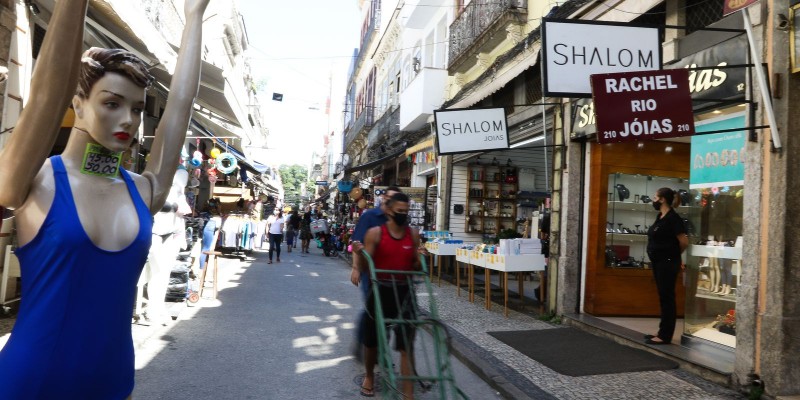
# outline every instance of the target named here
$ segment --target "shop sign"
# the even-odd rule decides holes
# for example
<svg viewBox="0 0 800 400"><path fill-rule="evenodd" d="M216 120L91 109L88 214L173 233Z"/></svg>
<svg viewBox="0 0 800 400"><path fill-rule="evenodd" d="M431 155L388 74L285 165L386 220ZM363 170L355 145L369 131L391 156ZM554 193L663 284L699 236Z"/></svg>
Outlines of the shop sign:
<svg viewBox="0 0 800 400"><path fill-rule="evenodd" d="M543 33L543 50L545 80L544 91L546 96L563 97L591 97L590 76L595 74L657 70L662 68L660 33L659 28L633 26L625 24L591 21L572 21L545 19Z"/></svg>
<svg viewBox="0 0 800 400"><path fill-rule="evenodd" d="M572 103L572 125L571 138L575 139L593 134L596 130L596 119L594 109L594 102L590 99L578 99Z"/></svg>
<svg viewBox="0 0 800 400"><path fill-rule="evenodd" d="M726 16L758 2L758 0L725 0L723 10L723 16Z"/></svg>
<svg viewBox="0 0 800 400"><path fill-rule="evenodd" d="M695 136L691 139L690 189L711 188L716 187L722 189L727 186L742 186L744 182L744 151L746 136L746 131L737 131ZM745 115L739 114L732 117L725 117L708 121L698 122L696 126L696 133L739 128L745 128Z"/></svg>
<svg viewBox="0 0 800 400"><path fill-rule="evenodd" d="M317 181L315 182L317 186L328 186L329 184L329 182L327 181Z"/></svg>
<svg viewBox="0 0 800 400"><path fill-rule="evenodd" d="M695 102L707 99L717 100L722 99L729 99L744 96L746 86L746 68L726 68L720 69L691 70L688 77L690 93ZM748 63L747 52L742 50L748 47L747 41L744 35L727 41L720 44L686 57L666 68L670 69L708 67L724 67L730 65L743 65Z"/></svg>
<svg viewBox="0 0 800 400"><path fill-rule="evenodd" d="M507 149L509 145L505 108L488 108L483 109L439 110L434 111L436 127L438 150L439 155L502 149Z"/></svg>
<svg viewBox="0 0 800 400"><path fill-rule="evenodd" d="M591 79L593 91L598 130L597 135L599 143L623 142L643 140L650 140L682 136L690 136L694 134L693 112L688 87L688 72L684 70L663 70L638 72L593 75Z"/></svg>

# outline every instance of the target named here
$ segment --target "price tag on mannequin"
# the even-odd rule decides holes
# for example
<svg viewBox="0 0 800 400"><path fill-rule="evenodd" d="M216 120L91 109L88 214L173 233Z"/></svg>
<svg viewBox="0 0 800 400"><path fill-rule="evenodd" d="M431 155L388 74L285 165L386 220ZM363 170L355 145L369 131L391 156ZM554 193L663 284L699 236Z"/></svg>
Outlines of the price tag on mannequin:
<svg viewBox="0 0 800 400"><path fill-rule="evenodd" d="M104 148L98 144L87 144L82 166L81 172L85 174L91 175L111 177L117 177L121 160L121 152L113 152Z"/></svg>

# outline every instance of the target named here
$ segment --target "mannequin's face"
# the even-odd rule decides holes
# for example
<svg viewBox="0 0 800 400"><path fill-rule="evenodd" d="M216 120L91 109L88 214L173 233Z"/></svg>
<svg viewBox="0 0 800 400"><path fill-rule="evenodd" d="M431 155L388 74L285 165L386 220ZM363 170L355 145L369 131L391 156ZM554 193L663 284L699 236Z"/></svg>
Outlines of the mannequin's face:
<svg viewBox="0 0 800 400"><path fill-rule="evenodd" d="M98 80L92 88L89 97L85 99L75 96L73 100L77 120L75 126L88 132L91 138L106 149L117 152L127 150L135 137L140 124L145 103L145 90L123 75L115 73L107 73Z"/></svg>

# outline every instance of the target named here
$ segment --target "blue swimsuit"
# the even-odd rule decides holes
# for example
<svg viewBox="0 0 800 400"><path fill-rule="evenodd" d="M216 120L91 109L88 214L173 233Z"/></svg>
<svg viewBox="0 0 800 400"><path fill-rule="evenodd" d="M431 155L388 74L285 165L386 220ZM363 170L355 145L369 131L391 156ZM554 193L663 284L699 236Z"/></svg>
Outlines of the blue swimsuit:
<svg viewBox="0 0 800 400"><path fill-rule="evenodd" d="M139 232L132 244L120 251L106 251L94 245L80 223L66 171L60 156L51 157L55 181L55 198L40 230L32 241L16 250L21 267L22 296L19 313L9 341L0 353L0 390L4 399L125 399L132 393L134 382L134 351L130 324L136 293L137 281L148 254L151 241L152 217L126 170L120 170L138 214Z"/></svg>

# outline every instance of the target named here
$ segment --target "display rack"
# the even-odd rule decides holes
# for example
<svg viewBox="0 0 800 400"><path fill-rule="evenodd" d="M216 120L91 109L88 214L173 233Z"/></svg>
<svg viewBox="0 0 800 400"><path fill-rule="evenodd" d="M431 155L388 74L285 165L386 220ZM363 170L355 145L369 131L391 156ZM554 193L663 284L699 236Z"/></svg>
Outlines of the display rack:
<svg viewBox="0 0 800 400"><path fill-rule="evenodd" d="M646 251L648 238L647 233L649 227L655 220L657 211L653 208L651 198L658 189L662 187L684 190L688 193L689 185L688 180L681 178L634 174L614 173L609 175L608 188L606 234L606 266L612 268L650 268L650 261ZM674 210L686 221L689 215L690 207L682 206Z"/></svg>
<svg viewBox="0 0 800 400"><path fill-rule="evenodd" d="M490 165L472 164L468 166L467 203L465 230L468 233L499 234L503 229L517 229L517 195L519 191L518 168L508 165Z"/></svg>

